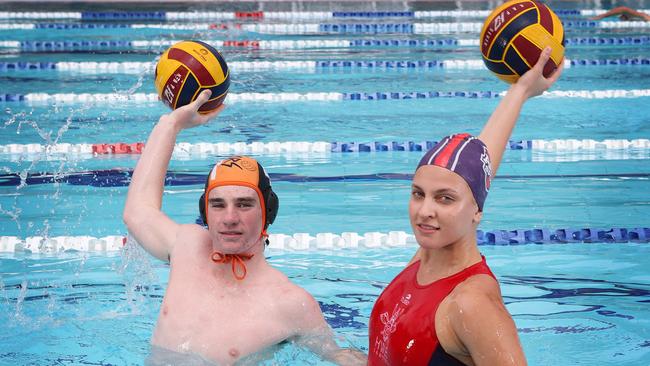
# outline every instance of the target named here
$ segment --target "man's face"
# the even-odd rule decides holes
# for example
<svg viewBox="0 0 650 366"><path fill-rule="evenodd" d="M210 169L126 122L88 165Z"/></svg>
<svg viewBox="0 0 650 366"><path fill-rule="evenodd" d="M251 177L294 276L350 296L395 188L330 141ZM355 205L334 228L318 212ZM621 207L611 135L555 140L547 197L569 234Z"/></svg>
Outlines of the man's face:
<svg viewBox="0 0 650 366"><path fill-rule="evenodd" d="M208 204L206 210L209 230L214 249L225 254L251 253L260 241L263 224L261 204L257 193L254 189L242 186L220 186L211 190L208 197Z"/></svg>

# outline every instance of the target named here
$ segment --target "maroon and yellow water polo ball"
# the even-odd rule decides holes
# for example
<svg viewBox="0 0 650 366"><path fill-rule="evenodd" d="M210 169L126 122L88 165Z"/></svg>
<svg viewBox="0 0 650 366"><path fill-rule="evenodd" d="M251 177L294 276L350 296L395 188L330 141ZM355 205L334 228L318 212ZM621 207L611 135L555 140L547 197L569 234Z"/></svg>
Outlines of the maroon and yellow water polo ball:
<svg viewBox="0 0 650 366"><path fill-rule="evenodd" d="M544 76L548 77L563 61L565 40L563 25L555 13L546 5L540 2L531 0L513 0L505 3L495 9L486 19L480 37L480 46L483 59L486 67L502 80L512 84L536 63L545 47L550 46L552 50L550 58L544 68Z"/></svg>
<svg viewBox="0 0 650 366"><path fill-rule="evenodd" d="M205 89L210 89L212 93L209 101L202 105L199 109L199 113L208 113L219 107L223 102L227 94L230 84L229 71L225 60L217 50L208 44L200 41L182 41L173 45L163 53L157 64L155 72L155 87L159 96L163 102L171 108L175 109L190 103Z"/></svg>

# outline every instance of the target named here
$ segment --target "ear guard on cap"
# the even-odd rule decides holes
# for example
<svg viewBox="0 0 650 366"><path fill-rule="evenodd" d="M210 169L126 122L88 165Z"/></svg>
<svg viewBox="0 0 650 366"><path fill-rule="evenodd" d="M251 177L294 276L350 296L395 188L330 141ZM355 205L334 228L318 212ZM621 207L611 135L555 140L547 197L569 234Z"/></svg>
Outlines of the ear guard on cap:
<svg viewBox="0 0 650 366"><path fill-rule="evenodd" d="M199 209L200 215L203 225L207 225L206 209L205 204L205 193L204 193L200 196L199 201Z"/></svg>
<svg viewBox="0 0 650 366"><path fill-rule="evenodd" d="M264 228L267 229L270 224L273 224L277 215L279 208L279 199L275 192L269 187L268 192L263 195L266 197L265 207L266 209L266 222Z"/></svg>

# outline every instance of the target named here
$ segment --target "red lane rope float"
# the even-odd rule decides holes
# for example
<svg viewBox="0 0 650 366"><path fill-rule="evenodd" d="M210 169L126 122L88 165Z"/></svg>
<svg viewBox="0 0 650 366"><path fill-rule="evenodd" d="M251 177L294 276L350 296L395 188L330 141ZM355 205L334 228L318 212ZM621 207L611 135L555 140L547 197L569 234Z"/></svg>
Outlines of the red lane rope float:
<svg viewBox="0 0 650 366"><path fill-rule="evenodd" d="M210 23L208 29L213 30L222 30L237 29L241 29L243 25L239 24L226 24L212 23L211 25Z"/></svg>
<svg viewBox="0 0 650 366"><path fill-rule="evenodd" d="M92 144L92 152L99 155L108 154L141 154L145 144L141 142L128 144L126 143L102 144Z"/></svg>
<svg viewBox="0 0 650 366"><path fill-rule="evenodd" d="M255 48L259 48L259 41L255 40L247 40L239 41L229 40L225 40L227 41L223 41L223 47L235 47L246 48L250 47Z"/></svg>
<svg viewBox="0 0 650 366"><path fill-rule="evenodd" d="M257 12L235 12L235 16L236 18L253 19L260 19L264 18L264 13L263 11L259 11Z"/></svg>

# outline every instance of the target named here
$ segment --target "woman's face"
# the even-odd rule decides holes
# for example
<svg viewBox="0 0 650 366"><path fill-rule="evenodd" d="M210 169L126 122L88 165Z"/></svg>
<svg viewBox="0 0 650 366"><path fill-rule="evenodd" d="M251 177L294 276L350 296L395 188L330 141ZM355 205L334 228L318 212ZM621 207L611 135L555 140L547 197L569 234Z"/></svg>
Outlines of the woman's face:
<svg viewBox="0 0 650 366"><path fill-rule="evenodd" d="M468 184L457 174L447 169L432 165L426 165L418 168L413 178L409 209L410 222L417 241L422 248L429 249L438 249L459 241L472 239L482 215L478 208Z"/></svg>

